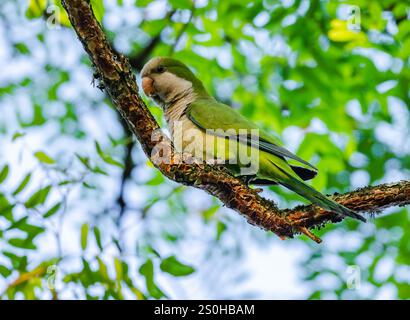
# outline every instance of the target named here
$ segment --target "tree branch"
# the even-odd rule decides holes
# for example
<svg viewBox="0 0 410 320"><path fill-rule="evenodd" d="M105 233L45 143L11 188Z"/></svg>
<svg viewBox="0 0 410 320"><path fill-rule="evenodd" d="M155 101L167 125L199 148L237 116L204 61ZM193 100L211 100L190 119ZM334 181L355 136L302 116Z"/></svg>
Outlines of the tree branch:
<svg viewBox="0 0 410 320"><path fill-rule="evenodd" d="M354 191L343 194L336 194L332 196L335 201L345 206L358 212L364 212L376 214L389 207L396 206L404 206L410 204L410 181L401 181L395 183L366 187L358 189ZM317 226L328 221L337 222L342 219L332 213L313 205L301 206L292 209L282 210L294 224L310 228Z"/></svg>
<svg viewBox="0 0 410 320"><path fill-rule="evenodd" d="M340 222L342 218L334 213L326 211L314 205L302 206L289 210L279 210L273 202L259 196L256 191L247 187L242 180L235 178L223 167L194 163L189 155L182 155L174 153L171 142L161 131L157 123L138 94L138 87L129 62L123 55L115 55L92 11L88 0L62 0L63 5L67 11L72 25L91 60L99 76L101 82L117 109L126 120L130 128L141 144L144 151L154 164L165 176L174 181L201 189L220 199L226 206L235 210L245 216L250 223L273 232L282 238L291 237L299 233L304 233L315 241L320 243L320 239L308 230L328 222ZM410 182L404 181L391 185L383 185L370 187L334 197L334 199L352 209L359 211L372 212L392 206L399 205L405 205L410 203ZM172 163L159 162L158 158L162 156L156 147L160 144L172 153Z"/></svg>

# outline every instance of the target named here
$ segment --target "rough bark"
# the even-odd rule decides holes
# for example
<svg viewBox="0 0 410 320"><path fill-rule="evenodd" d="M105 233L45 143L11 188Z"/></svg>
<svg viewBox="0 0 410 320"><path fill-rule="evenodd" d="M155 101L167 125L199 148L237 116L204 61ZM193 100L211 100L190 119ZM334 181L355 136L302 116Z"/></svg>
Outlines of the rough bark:
<svg viewBox="0 0 410 320"><path fill-rule="evenodd" d="M221 200L226 206L235 210L245 216L250 223L273 232L282 238L291 237L302 232L317 242L321 241L309 229L331 222L340 222L342 218L334 213L326 211L314 205L300 206L293 209L279 210L273 202L259 196L258 192L246 186L243 181L234 177L224 168L204 164L190 163L192 159L186 155L173 154L173 149L171 143L167 137L159 131L159 126L139 95L136 80L128 60L123 55L114 53L93 13L88 0L62 0L63 5L66 9L72 25L77 35L93 64L101 84L109 95L117 109L124 118L142 146L144 151L154 164L166 177L177 182L202 189ZM333 197L337 201L350 208L360 212L375 212L388 207L398 205L403 206L410 203L410 181L404 181L393 184L369 187ZM170 164L154 161L161 156L155 148L159 143L169 148L174 160ZM185 159L184 164L177 161L181 156Z"/></svg>

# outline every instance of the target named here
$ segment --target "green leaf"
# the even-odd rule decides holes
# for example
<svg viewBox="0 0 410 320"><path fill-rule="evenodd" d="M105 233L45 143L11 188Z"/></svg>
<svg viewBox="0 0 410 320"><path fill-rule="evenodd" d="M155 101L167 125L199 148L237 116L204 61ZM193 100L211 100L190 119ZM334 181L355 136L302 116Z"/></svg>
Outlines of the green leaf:
<svg viewBox="0 0 410 320"><path fill-rule="evenodd" d="M151 186L157 186L163 183L164 181L164 176L159 172L155 172L154 176L149 180L145 183L146 185Z"/></svg>
<svg viewBox="0 0 410 320"><path fill-rule="evenodd" d="M104 161L108 164L116 166L120 168L124 169L124 165L120 162L114 159L109 156L106 156L104 159Z"/></svg>
<svg viewBox="0 0 410 320"><path fill-rule="evenodd" d="M193 5L193 2L190 0L169 0L169 2L173 8L178 9L192 9Z"/></svg>
<svg viewBox="0 0 410 320"><path fill-rule="evenodd" d="M143 7L143 8L149 5L152 1L153 0L136 0L135 2L135 6L139 7Z"/></svg>
<svg viewBox="0 0 410 320"><path fill-rule="evenodd" d="M90 1L93 9L93 11L97 20L101 23L105 12L104 1L102 0L92 0Z"/></svg>
<svg viewBox="0 0 410 320"><path fill-rule="evenodd" d="M101 238L101 233L98 227L94 227L93 230L97 245L99 247L100 251L103 251L102 243Z"/></svg>
<svg viewBox="0 0 410 320"><path fill-rule="evenodd" d="M119 252L123 251L122 250L121 246L118 239L117 239L113 237L111 239L114 244Z"/></svg>
<svg viewBox="0 0 410 320"><path fill-rule="evenodd" d="M58 186L65 186L70 184L74 184L78 181L74 180L64 180L60 182L59 181Z"/></svg>
<svg viewBox="0 0 410 320"><path fill-rule="evenodd" d="M48 196L51 189L51 186L47 186L37 191L26 201L25 205L28 209L36 207L36 206L44 204Z"/></svg>
<svg viewBox="0 0 410 320"><path fill-rule="evenodd" d="M116 166L122 168L124 168L123 164L119 162L114 159L109 155L103 152L102 148L101 147L98 142L95 142L95 146L98 154L101 158L102 160L108 164Z"/></svg>
<svg viewBox="0 0 410 320"><path fill-rule="evenodd" d="M154 281L154 267L153 263L151 259L147 259L147 261L141 266L139 270L140 274L144 276L145 277L146 285L148 291L151 296L156 299L161 299L159 298L165 297L165 295L157 286Z"/></svg>
<svg viewBox="0 0 410 320"><path fill-rule="evenodd" d="M48 218L52 216L58 212L62 205L62 202L59 202L57 203L48 210L43 216L44 218Z"/></svg>
<svg viewBox="0 0 410 320"><path fill-rule="evenodd" d="M116 279L117 281L121 281L123 278L123 266L121 261L116 257L114 259L114 264L116 272Z"/></svg>
<svg viewBox="0 0 410 320"><path fill-rule="evenodd" d="M89 228L88 224L84 223L81 228L81 247L83 251L86 249L87 245L88 238Z"/></svg>
<svg viewBox="0 0 410 320"><path fill-rule="evenodd" d="M97 259L99 267L99 273L102 278L103 281L109 283L111 280L108 273L108 269L106 265L101 259L102 258L97 257Z"/></svg>
<svg viewBox="0 0 410 320"><path fill-rule="evenodd" d="M45 231L45 228L34 225L27 223L28 219L28 216L27 216L13 222L6 230L6 231L14 229L18 229L27 233L27 236L26 243L30 243L36 236Z"/></svg>
<svg viewBox="0 0 410 320"><path fill-rule="evenodd" d="M13 269L16 269L20 271L25 271L27 266L27 256L19 256L14 253L8 251L4 251L3 254L5 257L9 258L10 261L12 265Z"/></svg>
<svg viewBox="0 0 410 320"><path fill-rule="evenodd" d="M2 169L0 172L0 183L1 183L8 177L9 171L9 166L6 164Z"/></svg>
<svg viewBox="0 0 410 320"><path fill-rule="evenodd" d="M33 19L42 17L46 9L47 4L47 0L30 0L29 3L28 8L26 12L26 17L30 19Z"/></svg>
<svg viewBox="0 0 410 320"><path fill-rule="evenodd" d="M55 164L55 160L53 159L45 153L41 151L39 151L34 154L37 159L41 162L47 164Z"/></svg>
<svg viewBox="0 0 410 320"><path fill-rule="evenodd" d="M27 223L25 221L17 227L19 229L26 232L30 240L34 238L45 231L45 228Z"/></svg>
<svg viewBox="0 0 410 320"><path fill-rule="evenodd" d="M20 113L17 114L17 116L19 123L23 128L35 126L39 126L43 125L46 121L46 119L44 115L44 110L43 106L36 103L33 107L33 116L31 120L32 121L25 121L23 117L22 117Z"/></svg>
<svg viewBox="0 0 410 320"><path fill-rule="evenodd" d="M103 175L108 176L108 173L99 167L98 166L94 166L96 167L92 168L92 172L94 173Z"/></svg>
<svg viewBox="0 0 410 320"><path fill-rule="evenodd" d="M82 156L76 153L75 156L76 154L76 156L80 161L87 169L92 170L92 168L90 164L89 158L87 157Z"/></svg>
<svg viewBox="0 0 410 320"><path fill-rule="evenodd" d="M12 270L11 270L6 267L2 265L0 265L0 274L4 277L2 278L6 278L12 274Z"/></svg>
<svg viewBox="0 0 410 320"><path fill-rule="evenodd" d="M321 298L322 292L320 291L316 291L312 293L307 299L308 300L319 300Z"/></svg>
<svg viewBox="0 0 410 320"><path fill-rule="evenodd" d="M57 6L58 8L55 13L56 14L56 18L59 24L63 25L61 26L71 27L71 24L68 17L67 13L62 5L61 0L52 0L53 4Z"/></svg>
<svg viewBox="0 0 410 320"><path fill-rule="evenodd" d="M153 247L149 245L146 245L142 247L142 251L147 254L149 255L153 255L159 258L161 258L161 257L158 251L153 248Z"/></svg>
<svg viewBox="0 0 410 320"><path fill-rule="evenodd" d="M90 159L88 157L84 157L78 154L76 154L76 156L85 167L94 173L105 175L107 175L109 174L97 166L96 167L92 167L90 163Z"/></svg>
<svg viewBox="0 0 410 320"><path fill-rule="evenodd" d="M227 228L226 224L220 221L218 221L217 226L217 234L216 239L219 241L223 233Z"/></svg>
<svg viewBox="0 0 410 320"><path fill-rule="evenodd" d="M96 190L97 188L97 187L88 183L84 181L82 184L85 188L93 190Z"/></svg>
<svg viewBox="0 0 410 320"><path fill-rule="evenodd" d="M12 141L14 141L24 136L25 134L26 133L16 132L12 137Z"/></svg>
<svg viewBox="0 0 410 320"><path fill-rule="evenodd" d="M188 265L184 264L177 260L176 256L171 256L161 261L160 268L163 271L175 276L186 276L191 274L196 271L195 270L194 268Z"/></svg>
<svg viewBox="0 0 410 320"><path fill-rule="evenodd" d="M14 207L14 205L9 202L5 195L0 193L0 215L12 222L14 221L13 217L13 213L12 211Z"/></svg>
<svg viewBox="0 0 410 320"><path fill-rule="evenodd" d="M209 220L213 217L220 207L219 205L215 205L213 206L212 206L202 212L202 215L205 220Z"/></svg>
<svg viewBox="0 0 410 320"><path fill-rule="evenodd" d="M28 173L24 178L20 184L15 190L12 195L15 196L21 192L26 187L29 182L31 178L31 173Z"/></svg>
<svg viewBox="0 0 410 320"><path fill-rule="evenodd" d="M6 230L7 231L13 229L18 228L23 224L27 222L28 218L28 216L26 216L12 223Z"/></svg>
<svg viewBox="0 0 410 320"><path fill-rule="evenodd" d="M36 246L35 246L30 238L25 239L19 238L13 238L8 240L8 243L13 246L16 247L23 249L35 250L36 248Z"/></svg>
<svg viewBox="0 0 410 320"><path fill-rule="evenodd" d="M16 43L15 45L14 43L14 47L22 54L29 54L30 52L30 51L26 44L22 43Z"/></svg>

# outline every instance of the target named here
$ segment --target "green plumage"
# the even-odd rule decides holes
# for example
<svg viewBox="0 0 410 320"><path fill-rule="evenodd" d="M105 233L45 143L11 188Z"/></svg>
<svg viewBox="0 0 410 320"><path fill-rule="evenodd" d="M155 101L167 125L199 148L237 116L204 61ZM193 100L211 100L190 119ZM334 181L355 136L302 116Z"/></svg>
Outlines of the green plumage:
<svg viewBox="0 0 410 320"><path fill-rule="evenodd" d="M328 198L302 181L312 178L316 175L316 168L307 162L293 154L287 150L279 146L277 141L262 130L255 124L242 116L229 106L216 101L211 97L201 97L191 104L187 110L187 117L203 130L209 129L214 130L221 129L225 131L233 129L240 134L240 129L259 129L259 170L256 176L251 178L249 182L256 182L261 181L261 184L273 184L278 183L293 191L317 205L325 209L355 218L364 221L364 218L353 211ZM287 162L287 158L298 161L301 166L292 166ZM251 149L251 139L243 139L241 143L247 143ZM238 147L233 150L239 150Z"/></svg>
<svg viewBox="0 0 410 320"><path fill-rule="evenodd" d="M360 220L365 221L362 216L328 198L308 185L303 181L311 179L317 174L317 169L313 166L281 146L273 136L262 130L254 123L245 118L232 108L217 101L207 93L201 81L192 73L190 69L181 62L171 58L157 58L152 64L148 64L147 69L151 68L155 74L159 64L162 72L168 72L191 83L195 101L190 101L185 111L188 121L192 121L195 127L204 132L206 137L212 135L215 140L222 141L227 147L229 139L232 144L232 134L237 145L244 144L246 148L233 148L234 151L229 150L224 160L231 159L233 155L238 159L241 154L228 154L233 152L238 153L242 152L255 151L259 152L259 169L255 174L246 177L248 182L255 184L261 184L265 185L280 184L293 191L317 205L327 210L333 211L339 214L353 217ZM239 161L238 165L227 165L234 173L239 174L242 165ZM219 158L218 148L211 147L214 150L206 150L208 154L214 152L213 158ZM218 136L218 130L230 131L231 136ZM249 134L252 129L258 129L258 136L254 137ZM249 130L245 134L241 130ZM210 134L209 130L216 130ZM149 70L143 72L150 74Z"/></svg>

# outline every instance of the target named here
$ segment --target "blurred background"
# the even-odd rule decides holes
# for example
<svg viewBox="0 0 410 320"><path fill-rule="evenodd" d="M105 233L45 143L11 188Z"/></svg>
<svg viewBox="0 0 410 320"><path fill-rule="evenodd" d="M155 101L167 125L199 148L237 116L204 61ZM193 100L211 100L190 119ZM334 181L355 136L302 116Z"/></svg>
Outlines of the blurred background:
<svg viewBox="0 0 410 320"><path fill-rule="evenodd" d="M284 241L247 223L245 219L202 191L178 185L164 178L150 163L105 94L94 84L92 67L73 31L59 0L2 0L0 7L0 297L4 299L219 299L227 298L292 299L410 299L410 225L408 208L391 208L375 215L366 225L350 219L315 231L325 241L319 245L302 236ZM265 1L219 0L91 0L95 12L114 48L128 57L137 75L145 62L151 57L161 55L173 56L189 65L215 97L235 108L267 130L278 134L286 147L319 168L319 174L310 184L326 194L410 178L410 6L408 1L351 1L301 0ZM278 186L264 189L263 195L274 200L283 208L302 203L303 199ZM145 100L159 122L164 125L161 110Z"/></svg>

